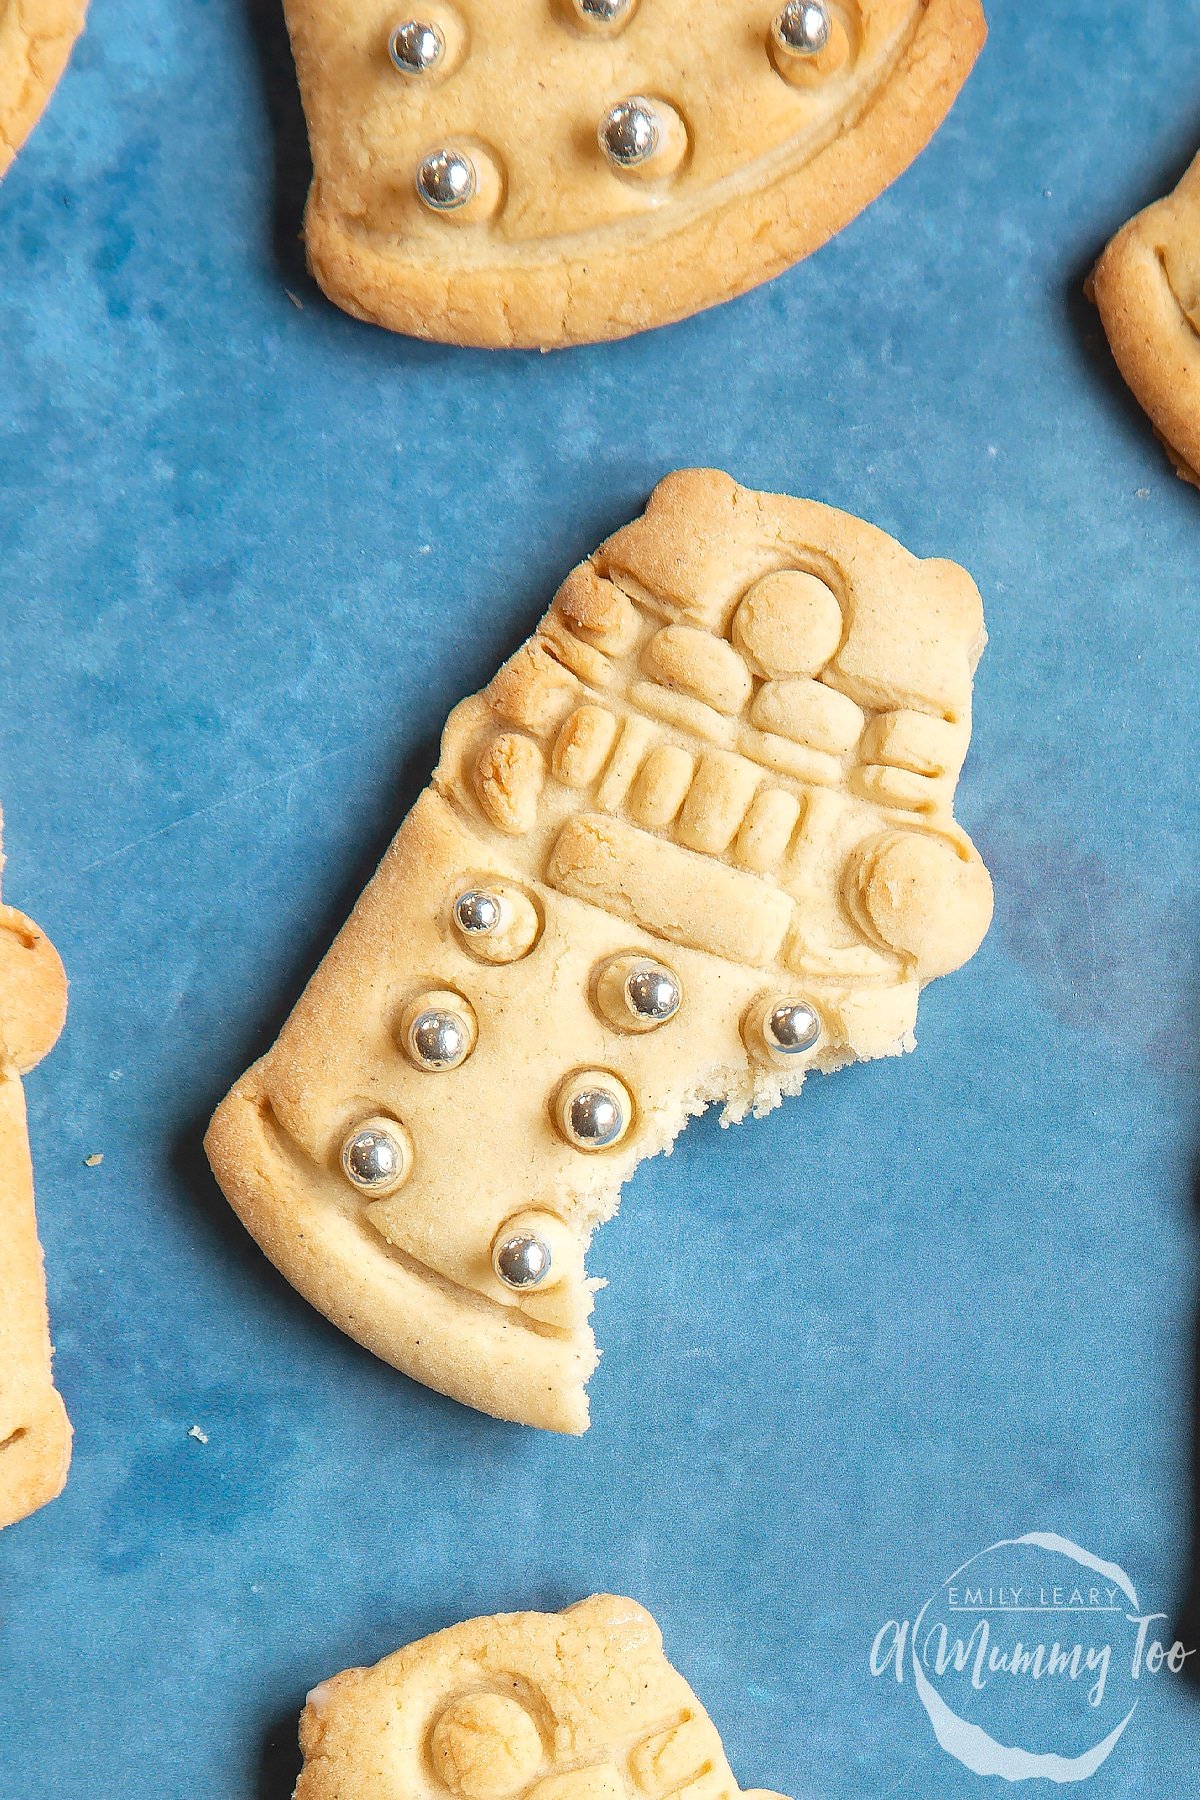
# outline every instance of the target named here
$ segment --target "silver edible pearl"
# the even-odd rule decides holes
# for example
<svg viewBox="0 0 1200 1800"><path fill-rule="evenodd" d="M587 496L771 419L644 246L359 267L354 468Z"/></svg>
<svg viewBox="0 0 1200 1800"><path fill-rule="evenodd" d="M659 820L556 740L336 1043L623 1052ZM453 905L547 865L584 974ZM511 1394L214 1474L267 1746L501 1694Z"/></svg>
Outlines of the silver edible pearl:
<svg viewBox="0 0 1200 1800"><path fill-rule="evenodd" d="M461 894L454 905L454 917L459 929L468 935L474 936L492 933L499 928L502 918L502 904L497 896L481 889L473 889Z"/></svg>
<svg viewBox="0 0 1200 1800"><path fill-rule="evenodd" d="M615 1143L623 1134L626 1124L625 1108L619 1095L612 1090L601 1088L585 1088L570 1096L563 1110L563 1123L568 1137L577 1148L592 1150L604 1149Z"/></svg>
<svg viewBox="0 0 1200 1800"><path fill-rule="evenodd" d="M477 190L477 178L475 168L470 158L460 151L441 148L424 157L417 168L416 185L419 198L430 209L439 212L451 212L463 207L473 199Z"/></svg>
<svg viewBox="0 0 1200 1800"><path fill-rule="evenodd" d="M768 1009L764 1022L764 1033L771 1048L786 1055L801 1054L814 1048L821 1036L821 1020L815 1009L805 1001L788 998Z"/></svg>
<svg viewBox="0 0 1200 1800"><path fill-rule="evenodd" d="M666 1023L678 1010L681 1000L681 990L677 978L666 968L654 964L632 970L625 983L625 994L630 1011L638 1020L656 1024Z"/></svg>
<svg viewBox="0 0 1200 1800"><path fill-rule="evenodd" d="M550 1246L544 1239L531 1232L520 1232L498 1241L493 1254L493 1268L500 1281L514 1290L524 1290L538 1285L544 1280L551 1267L552 1258Z"/></svg>
<svg viewBox="0 0 1200 1800"><path fill-rule="evenodd" d="M408 1047L413 1059L423 1068L432 1071L447 1071L458 1067L468 1055L471 1047L470 1034L463 1020L450 1011L431 1009L419 1013L408 1029Z"/></svg>
<svg viewBox="0 0 1200 1800"><path fill-rule="evenodd" d="M650 101L639 95L616 103L601 119L598 129L598 137L601 149L610 162L619 169L635 169L645 164L658 152L661 141L661 130L658 115Z"/></svg>
<svg viewBox="0 0 1200 1800"><path fill-rule="evenodd" d="M608 30L621 23L631 10L631 0L571 0L572 10L580 23L593 30Z"/></svg>
<svg viewBox="0 0 1200 1800"><path fill-rule="evenodd" d="M789 0L773 22L772 35L776 48L786 57L804 57L819 54L829 43L831 32L831 15L826 0Z"/></svg>
<svg viewBox="0 0 1200 1800"><path fill-rule="evenodd" d="M358 1130L348 1137L342 1148L341 1161L346 1176L355 1186L367 1191L383 1189L395 1185L404 1172L406 1157L401 1143L380 1127L372 1126Z"/></svg>
<svg viewBox="0 0 1200 1800"><path fill-rule="evenodd" d="M439 64L445 54L446 44L444 36L435 23L410 18L396 26L389 39L389 52L392 63L400 73L410 76L426 75Z"/></svg>

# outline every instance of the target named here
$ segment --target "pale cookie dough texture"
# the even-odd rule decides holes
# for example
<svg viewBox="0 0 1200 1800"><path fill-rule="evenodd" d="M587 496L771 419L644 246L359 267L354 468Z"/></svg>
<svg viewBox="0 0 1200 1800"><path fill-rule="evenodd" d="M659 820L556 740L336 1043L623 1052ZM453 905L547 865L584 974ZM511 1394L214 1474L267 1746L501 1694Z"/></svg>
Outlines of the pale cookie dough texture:
<svg viewBox="0 0 1200 1800"><path fill-rule="evenodd" d="M1181 478L1200 486L1200 301L1200 155L1171 194L1134 217L1109 244L1092 275L1090 287L1116 361L1125 380L1151 420Z"/></svg>
<svg viewBox="0 0 1200 1800"><path fill-rule="evenodd" d="M299 1726L305 1762L293 1800L741 1800L742 1793L726 1759L719 1735L686 1682L665 1659L659 1629L649 1613L629 1599L598 1595L556 1614L524 1613L477 1619L431 1635L368 1668L347 1670L311 1692ZM744 1800L781 1800L763 1790L750 1790Z"/></svg>
<svg viewBox="0 0 1200 1800"><path fill-rule="evenodd" d="M21 912L0 905L0 1527L12 1524L59 1495L65 1483L70 1456L71 1431L62 1401L53 1385L43 1263L36 1229L32 1175L21 1078L47 1053L58 1037L65 1016L67 983L58 955L44 934Z"/></svg>
<svg viewBox="0 0 1200 1800"><path fill-rule="evenodd" d="M772 47L780 0L551 0L514 6L507 0L424 0L410 11L389 0L285 0L315 167L305 226L310 267L329 298L359 318L420 337L483 347L549 347L616 338L689 316L778 275L837 233L913 161L946 116L985 39L980 0L831 0L828 42L818 55L786 58ZM660 128L657 151L629 167L605 155L598 138L601 121L626 100L649 101ZM470 161L475 192L462 204L441 210L419 197L418 172L439 151ZM409 61L433 53L425 72L410 72L390 52L394 31L408 22L437 34L409 42Z"/></svg>
<svg viewBox="0 0 1200 1800"><path fill-rule="evenodd" d="M596 1363L583 1251L633 1169L714 1100L735 1120L797 1092L808 1073L910 1047L921 984L966 962L983 940L993 909L988 873L951 809L969 739L972 673L985 639L979 592L959 566L917 559L877 529L823 505L746 491L716 471L685 471L662 481L645 512L569 576L539 628L485 689L450 714L436 771L274 1046L217 1110L206 1147L232 1205L287 1278L347 1333L417 1379L488 1413L570 1433L587 1428L586 1382Z"/></svg>
<svg viewBox="0 0 1200 1800"><path fill-rule="evenodd" d="M0 0L0 178L4 175L43 110L66 65L71 49L83 26L87 0Z"/></svg>

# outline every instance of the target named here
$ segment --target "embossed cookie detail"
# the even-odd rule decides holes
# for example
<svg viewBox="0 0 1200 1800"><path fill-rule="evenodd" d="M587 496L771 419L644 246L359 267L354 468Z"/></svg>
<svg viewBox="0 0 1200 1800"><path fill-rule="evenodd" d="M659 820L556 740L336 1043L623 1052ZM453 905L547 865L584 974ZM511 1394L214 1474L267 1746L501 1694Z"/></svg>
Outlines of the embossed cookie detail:
<svg viewBox="0 0 1200 1800"><path fill-rule="evenodd" d="M719 473L690 471L659 484L647 511L569 576L533 637L447 724L436 772L276 1045L222 1104L207 1139L214 1167L234 1206L288 1277L343 1328L417 1378L500 1416L570 1432L586 1426L585 1383L595 1363L584 1251L637 1161L668 1146L689 1116L718 1100L734 1120L798 1091L807 1073L910 1046L920 984L967 961L988 929L992 889L980 858L952 815L955 782L969 743L972 670L984 642L980 597L962 569L916 559L872 527L816 504L747 492Z"/></svg>
<svg viewBox="0 0 1200 1800"><path fill-rule="evenodd" d="M709 307L776 275L840 230L914 159L940 124L972 66L986 32L980 0L551 0L516 7L503 0L425 0L412 13L372 0L285 0L313 153L314 178L304 222L309 261L327 295L358 317L417 336L492 347L547 347L624 336Z"/></svg>
<svg viewBox="0 0 1200 1800"><path fill-rule="evenodd" d="M631 1600L599 1595L556 1614L524 1613L477 1619L449 1628L392 1654L372 1668L347 1670L320 1684L309 1696L299 1726L304 1763L294 1800L437 1800L688 1800L782 1800L759 1789L744 1795L728 1763L718 1732L688 1685L666 1660L658 1627L648 1612Z"/></svg>

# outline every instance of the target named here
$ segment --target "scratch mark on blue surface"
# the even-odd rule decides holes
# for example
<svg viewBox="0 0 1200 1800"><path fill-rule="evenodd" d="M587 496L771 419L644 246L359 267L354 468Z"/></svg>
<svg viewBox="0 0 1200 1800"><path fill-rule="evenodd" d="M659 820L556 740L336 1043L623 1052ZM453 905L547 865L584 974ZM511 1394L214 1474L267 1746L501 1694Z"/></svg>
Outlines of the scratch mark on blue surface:
<svg viewBox="0 0 1200 1800"><path fill-rule="evenodd" d="M103 855L75 872L79 875L86 875L114 863L157 839L233 804L300 775L350 752L350 746L343 746L245 787L224 795L205 806L195 809L128 843Z"/></svg>

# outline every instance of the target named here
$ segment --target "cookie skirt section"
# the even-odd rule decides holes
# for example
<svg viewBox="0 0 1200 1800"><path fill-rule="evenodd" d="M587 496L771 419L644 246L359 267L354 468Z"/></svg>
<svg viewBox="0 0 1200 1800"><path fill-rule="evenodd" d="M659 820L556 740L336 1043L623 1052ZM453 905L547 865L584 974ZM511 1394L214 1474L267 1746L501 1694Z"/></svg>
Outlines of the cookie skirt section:
<svg viewBox="0 0 1200 1800"><path fill-rule="evenodd" d="M308 257L314 277L331 300L356 317L411 336L485 348L543 348L613 339L683 319L771 279L821 246L854 218L913 162L947 115L987 36L979 0L930 0L899 65L865 111L811 160L784 170L760 188L738 191L714 206L698 203L676 222L647 220L637 231L598 233L509 251L506 256L449 269L444 260L413 260L402 245L382 250L346 226L328 203L319 179L311 189L304 223Z"/></svg>
<svg viewBox="0 0 1200 1800"><path fill-rule="evenodd" d="M217 1110L204 1143L218 1181L240 1218L278 1269L326 1317L370 1351L419 1382L469 1406L510 1421L568 1434L585 1432L589 1418L585 1386L598 1361L595 1350L529 1326L513 1312L457 1289L390 1247L361 1216L361 1199L304 1157L277 1124L253 1067Z"/></svg>
<svg viewBox="0 0 1200 1800"><path fill-rule="evenodd" d="M45 106L66 65L74 43L83 27L87 0L0 0L0 178L4 175Z"/></svg>
<svg viewBox="0 0 1200 1800"><path fill-rule="evenodd" d="M1148 209L1122 229L1104 252L1092 276L1091 290L1121 375L1159 433L1181 477L1200 485L1200 339L1171 288L1160 246L1167 229L1168 202Z"/></svg>
<svg viewBox="0 0 1200 1800"><path fill-rule="evenodd" d="M0 1529L26 1516L58 1496L65 1483L70 1459L71 1431L63 1402L51 1384L51 1350L46 1312L43 1264L35 1223L32 1180L21 1083L13 1067L0 1064Z"/></svg>

